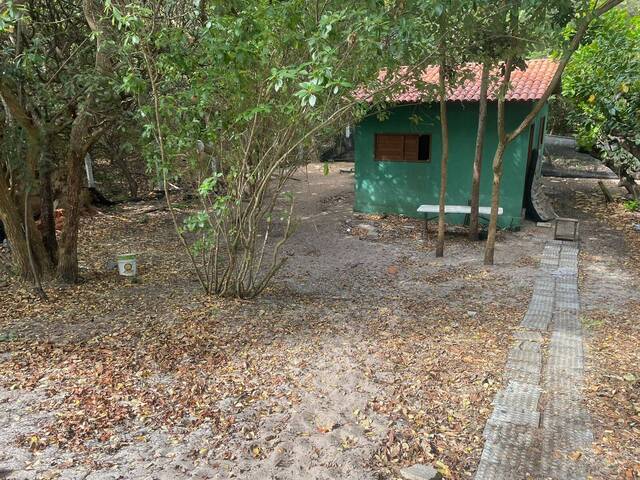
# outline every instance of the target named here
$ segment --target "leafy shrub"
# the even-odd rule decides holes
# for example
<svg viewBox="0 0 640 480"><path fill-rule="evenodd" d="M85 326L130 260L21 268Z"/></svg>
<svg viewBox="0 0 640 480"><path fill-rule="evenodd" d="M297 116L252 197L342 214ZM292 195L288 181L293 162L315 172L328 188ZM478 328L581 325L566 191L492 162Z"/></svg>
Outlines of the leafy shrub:
<svg viewBox="0 0 640 480"><path fill-rule="evenodd" d="M592 152L598 141L599 132L598 128L594 126L590 127L583 126L578 129L576 139L577 149L582 152L588 153Z"/></svg>
<svg viewBox="0 0 640 480"><path fill-rule="evenodd" d="M589 150L596 145L602 159L606 165L619 175L625 186L635 198L637 192L633 173L640 170L640 105L640 16L633 16L624 9L613 9L594 23L585 41L576 51L564 72L562 90L563 95L572 106L572 121L579 125L577 141L580 149Z"/></svg>
<svg viewBox="0 0 640 480"><path fill-rule="evenodd" d="M625 210L629 211L630 212L635 212L640 210L640 201L633 199L635 200L630 200L623 203Z"/></svg>

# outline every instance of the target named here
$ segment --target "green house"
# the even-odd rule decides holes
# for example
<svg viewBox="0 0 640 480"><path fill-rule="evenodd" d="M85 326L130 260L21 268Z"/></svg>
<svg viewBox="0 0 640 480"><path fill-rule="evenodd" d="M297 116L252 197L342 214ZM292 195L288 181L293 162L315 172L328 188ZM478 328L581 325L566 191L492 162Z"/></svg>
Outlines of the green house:
<svg viewBox="0 0 640 480"><path fill-rule="evenodd" d="M356 127L354 135L355 157L355 211L365 213L388 214L401 214L418 218L425 218L416 211L421 204L438 204L440 185L441 127L439 121L439 104L435 102L421 102L421 92L408 87L404 92L394 97L393 104L382 116L373 114L362 120ZM478 119L480 82L478 65L469 65L469 70L476 73L469 80L449 93L447 99L447 111L449 130L449 153L446 204L469 206ZM531 184L536 172L537 152L542 150L548 109L546 104L529 129L509 144L504 157L504 171L500 195L500 205L504 211L498 222L501 228L518 229L529 200ZM505 116L507 133L516 128L543 95L557 69L557 64L551 59L530 60L525 71L515 70L506 99ZM493 88L489 96L480 193L480 206L490 206L492 183L492 160L498 143L497 128L497 104ZM423 81L437 83L438 67L428 67L423 74ZM448 215L447 223L464 223L465 214Z"/></svg>

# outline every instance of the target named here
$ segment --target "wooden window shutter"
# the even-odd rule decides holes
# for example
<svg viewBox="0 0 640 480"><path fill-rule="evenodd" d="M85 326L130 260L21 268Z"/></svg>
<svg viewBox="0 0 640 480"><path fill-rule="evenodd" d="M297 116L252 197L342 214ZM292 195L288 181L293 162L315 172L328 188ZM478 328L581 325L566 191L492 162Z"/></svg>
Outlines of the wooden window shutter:
<svg viewBox="0 0 640 480"><path fill-rule="evenodd" d="M430 161L430 149L431 137L427 134L375 134L375 144L374 159L380 161L408 161L412 162L419 161Z"/></svg>
<svg viewBox="0 0 640 480"><path fill-rule="evenodd" d="M394 135L376 134L375 157L378 160L403 160L404 156L404 135Z"/></svg>
<svg viewBox="0 0 640 480"><path fill-rule="evenodd" d="M415 161L419 160L419 135L404 135L404 160L411 161Z"/></svg>

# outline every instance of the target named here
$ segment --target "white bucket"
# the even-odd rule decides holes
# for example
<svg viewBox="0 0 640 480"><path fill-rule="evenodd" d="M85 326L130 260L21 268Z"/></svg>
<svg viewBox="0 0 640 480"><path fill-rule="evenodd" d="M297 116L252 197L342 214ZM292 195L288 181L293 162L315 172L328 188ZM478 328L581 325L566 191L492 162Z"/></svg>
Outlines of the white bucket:
<svg viewBox="0 0 640 480"><path fill-rule="evenodd" d="M119 274L122 276L134 277L137 273L137 263L135 254L126 254L124 255L118 255L117 259Z"/></svg>

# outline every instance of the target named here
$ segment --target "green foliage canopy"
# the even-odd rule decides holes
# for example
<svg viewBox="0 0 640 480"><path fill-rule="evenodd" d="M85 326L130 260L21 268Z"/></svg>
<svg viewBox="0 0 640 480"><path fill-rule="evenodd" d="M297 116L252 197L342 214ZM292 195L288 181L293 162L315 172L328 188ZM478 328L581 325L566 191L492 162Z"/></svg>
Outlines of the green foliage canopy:
<svg viewBox="0 0 640 480"><path fill-rule="evenodd" d="M597 143L608 144L613 136L624 145L627 151L639 151L640 143L640 17L631 15L624 9L613 9L595 22L586 40L573 56L564 75L562 93L569 101L573 108L573 120L578 128L579 137L584 143L593 145ZM626 161L634 169L640 167L637 160L621 151L620 161Z"/></svg>

